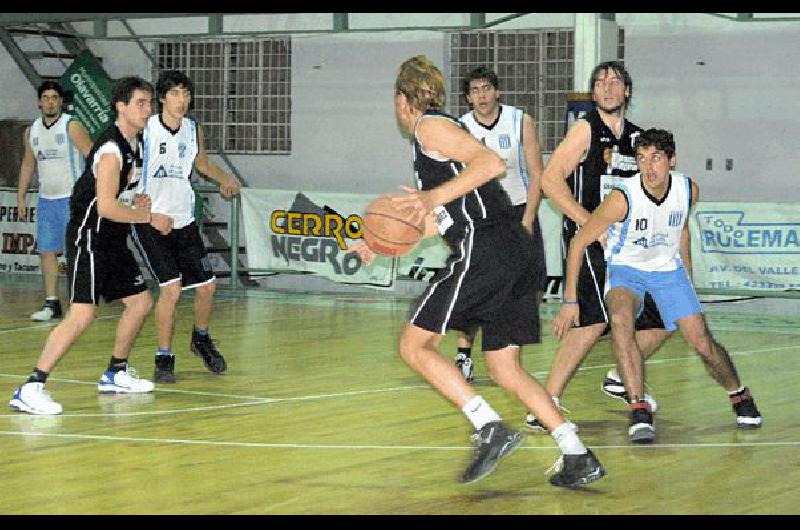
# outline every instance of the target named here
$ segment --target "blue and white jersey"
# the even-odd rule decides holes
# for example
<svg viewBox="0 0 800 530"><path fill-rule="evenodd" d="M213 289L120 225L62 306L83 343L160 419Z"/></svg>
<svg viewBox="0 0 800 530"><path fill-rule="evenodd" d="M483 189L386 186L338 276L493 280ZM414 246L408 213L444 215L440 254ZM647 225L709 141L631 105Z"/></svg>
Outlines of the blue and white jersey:
<svg viewBox="0 0 800 530"><path fill-rule="evenodd" d="M171 129L163 123L160 113L149 118L143 132L144 150L142 165L142 175L136 192L149 194L152 202L151 211L171 216L176 229L185 227L194 221L194 193L189 180L198 152L197 127L194 120L185 117L181 120L180 127L176 130Z"/></svg>
<svg viewBox="0 0 800 530"><path fill-rule="evenodd" d="M683 174L672 171L665 196L661 200L657 200L644 189L640 172L630 178L620 182L616 186L625 196L628 206L628 211L624 220L613 224L609 229L605 256L608 265L624 265L644 271L673 271L681 264L680 253L681 235L691 207L691 179Z"/></svg>
<svg viewBox="0 0 800 530"><path fill-rule="evenodd" d="M479 122L474 116L473 112L465 113L460 120L474 136L503 159L507 167L506 173L497 177L511 200L512 205L526 204L529 184L529 177L522 147L522 130L523 110L515 107L501 104L497 119L493 124L485 125Z"/></svg>
<svg viewBox="0 0 800 530"><path fill-rule="evenodd" d="M35 120L30 127L28 140L37 164L37 170L39 178L39 196L48 199L59 199L71 196L73 185L82 174L84 167L84 159L82 154L71 141L69 134L69 124L73 116L63 112L58 119L49 126L45 125L41 117Z"/></svg>

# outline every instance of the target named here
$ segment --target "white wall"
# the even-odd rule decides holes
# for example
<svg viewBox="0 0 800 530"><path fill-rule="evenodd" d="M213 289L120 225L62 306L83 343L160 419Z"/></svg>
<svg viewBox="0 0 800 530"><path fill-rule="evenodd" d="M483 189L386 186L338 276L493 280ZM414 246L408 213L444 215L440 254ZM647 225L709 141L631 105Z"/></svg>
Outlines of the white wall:
<svg viewBox="0 0 800 530"><path fill-rule="evenodd" d="M659 17L642 15L617 17L626 34L626 62L634 82L634 97L630 117L640 126L655 126L673 131L676 140L679 169L697 177L703 199L716 201L793 202L800 200L800 187L796 182L796 171L800 158L796 145L800 132L800 101L798 94L800 63L800 23L748 23L728 21L703 15L679 14ZM733 171L725 171L725 158L733 158ZM705 171L706 158L713 160L713 170Z"/></svg>

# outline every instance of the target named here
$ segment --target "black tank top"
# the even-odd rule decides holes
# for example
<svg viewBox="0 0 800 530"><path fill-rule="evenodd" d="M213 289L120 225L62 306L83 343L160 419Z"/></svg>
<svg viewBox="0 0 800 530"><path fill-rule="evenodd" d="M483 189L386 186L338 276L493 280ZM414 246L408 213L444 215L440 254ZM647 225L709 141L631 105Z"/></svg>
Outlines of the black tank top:
<svg viewBox="0 0 800 530"><path fill-rule="evenodd" d="M448 226L442 237L450 244L459 242L468 231L492 224L507 218L511 211L511 201L497 179L493 179L474 190L444 205L444 211L437 211L440 226ZM435 188L458 175L463 169L463 164L452 160L440 160L432 158L423 152L415 133L414 144L414 169L418 188L424 191ZM423 116L436 116L446 118L468 132L465 126L454 117L438 111L427 111Z"/></svg>
<svg viewBox="0 0 800 530"><path fill-rule="evenodd" d="M621 136L618 140L608 126L602 120L596 108L582 118L591 126L591 141L585 160L579 164L571 176L567 179L567 183L576 201L591 213L600 205L603 185L609 186L613 179L605 177L629 178L638 172L635 156L635 142L642 129L625 119ZM574 233L576 227L575 223L564 215L565 229Z"/></svg>
<svg viewBox="0 0 800 530"><path fill-rule="evenodd" d="M119 176L119 187L117 193L117 199L124 192L135 188L137 182L129 183L128 176L137 159L131 145L115 124L111 124L94 143L92 148L86 159L86 166L84 172L74 185L70 203L70 219L67 232L69 244L91 250L124 246L129 232L130 223L118 223L99 216L97 211L96 178L93 171L96 152L104 145L110 142L116 144L122 156L122 166ZM142 152L141 147L141 136L137 134L138 152Z"/></svg>

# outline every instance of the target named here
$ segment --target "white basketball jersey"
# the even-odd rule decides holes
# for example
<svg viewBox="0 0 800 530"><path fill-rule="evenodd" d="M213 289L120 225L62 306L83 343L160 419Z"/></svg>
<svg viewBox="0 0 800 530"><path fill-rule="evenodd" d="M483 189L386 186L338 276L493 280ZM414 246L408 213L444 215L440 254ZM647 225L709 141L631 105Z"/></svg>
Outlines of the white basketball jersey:
<svg viewBox="0 0 800 530"><path fill-rule="evenodd" d="M74 118L70 114L62 113L58 120L48 127L43 122L41 117L35 120L31 126L28 140L34 156L37 162L37 170L39 178L39 196L48 199L59 199L71 196L73 185L83 172L84 162L83 155L73 144L69 135L69 122Z"/></svg>
<svg viewBox="0 0 800 530"><path fill-rule="evenodd" d="M507 168L506 172L498 177L500 182L510 198L513 205L526 204L529 182L529 178L522 148L522 127L523 111L515 107L501 104L498 120L493 126L488 127L478 122L471 111L462 116L460 121L465 124L471 134L500 156L506 164Z"/></svg>
<svg viewBox="0 0 800 530"><path fill-rule="evenodd" d="M619 183L616 187L625 194L628 204L628 214L624 220L613 224L609 229L605 254L608 265L623 265L646 271L674 271L680 262L680 244L682 231L688 216L691 203L691 179L680 173L672 171L670 175L670 183L666 194L660 202L646 192L643 186L640 173Z"/></svg>
<svg viewBox="0 0 800 530"><path fill-rule="evenodd" d="M194 194L189 181L198 152L196 122L189 118L183 118L178 131L172 131L163 124L159 114L150 117L143 132L144 146L142 177L137 188L137 193L147 193L152 201L151 211L172 216L175 228L182 228L194 221Z"/></svg>

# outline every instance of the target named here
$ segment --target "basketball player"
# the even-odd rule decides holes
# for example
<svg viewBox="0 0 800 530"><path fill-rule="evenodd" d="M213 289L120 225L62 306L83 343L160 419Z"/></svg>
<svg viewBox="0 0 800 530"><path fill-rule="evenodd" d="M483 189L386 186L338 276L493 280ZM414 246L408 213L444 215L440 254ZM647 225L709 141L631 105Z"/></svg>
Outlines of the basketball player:
<svg viewBox="0 0 800 530"><path fill-rule="evenodd" d="M116 119L97 139L87 157L86 169L75 185L70 201L70 218L67 228L67 260L71 289L71 305L63 321L50 333L36 366L27 381L16 390L9 404L13 409L33 414L61 414L62 406L51 398L44 386L51 371L92 322L101 296L108 302L120 299L125 307L117 327L114 347L108 368L101 376L97 391L104 393L139 393L153 391L153 382L137 378L132 370L128 371L128 358L138 332L153 303L137 263L126 243L130 223L150 224L163 233L171 231L172 220L167 216L151 212L148 198L134 195L133 169L139 146L139 134L151 112L152 85L137 77L125 77L116 81L112 89L112 104Z"/></svg>
<svg viewBox="0 0 800 530"><path fill-rule="evenodd" d="M537 215L542 196L540 182L543 166L541 151L534 120L521 109L499 103L500 96L497 74L483 65L471 71L465 78L463 84L464 95L472 110L461 117L461 122L465 124L470 133L500 156L506 164L506 171L498 179L510 198L514 216L531 235L535 267L531 272L537 283L537 314L534 333L537 337L536 342L540 342L540 321L538 317L538 308L547 285L547 277L542 233ZM473 329L470 333L459 333L458 348L455 363L469 383L475 380L471 352L474 335Z"/></svg>
<svg viewBox="0 0 800 530"><path fill-rule="evenodd" d="M131 225L133 239L153 277L159 284L159 297L155 309L158 338L158 350L155 357L154 380L159 383L175 383L175 359L172 347L175 324L175 311L182 290L195 289L194 309L195 321L190 343L190 351L201 357L206 368L213 373L220 374L226 370L226 362L212 341L208 330L215 288L215 277L206 258L206 250L194 217L194 193L189 180L193 167L219 184L222 195L227 198L239 193L239 183L210 160L204 146L204 137L202 127L187 115L191 106L193 83L185 74L177 71L163 71L157 82L156 89L160 112L149 119L144 131L145 149L143 175L137 191L148 195L152 201L152 211L168 215L173 219L174 229L167 236L148 225Z"/></svg>
<svg viewBox="0 0 800 530"><path fill-rule="evenodd" d="M613 61L597 64L590 77L589 86L596 108L574 123L551 157L542 177L543 192L563 211L562 246L564 254L575 234L615 183L636 174L634 142L642 130L626 119L625 114L632 96L632 79L622 63ZM577 281L581 307L579 324L564 335L557 351L545 386L557 405L566 386L592 347L607 330L609 320L602 294L606 280L602 241L589 244ZM637 340L645 358L651 356L669 336L650 296L645 296L643 312L637 320ZM618 375L610 370L602 388L607 394L629 401ZM529 414L525 421L532 430L545 430L534 414ZM682 248L684 262L689 260L688 240ZM658 405L650 395L643 395L655 411Z"/></svg>
<svg viewBox="0 0 800 530"><path fill-rule="evenodd" d="M689 239L689 211L698 199L698 185L689 178L670 169L675 167L675 146L673 135L665 130L649 129L636 138L636 158L640 172L632 178L617 182L603 201L586 221L571 242L567 260L563 305L553 324L556 335L560 338L580 322L580 298L586 295L577 288L577 278L586 247L603 233L609 233L605 251L609 288L605 298L610 314L613 347L621 370L626 391L631 396L629 437L633 443L653 442L655 435L651 405L642 399L644 360L634 334L634 320L641 311L645 291L651 293L668 331L678 329L700 357L710 375L727 391L737 418L737 427L758 428L761 424L761 416L748 389L742 386L733 363L726 349L715 340L708 327L695 291L680 256L681 241Z"/></svg>
<svg viewBox="0 0 800 530"><path fill-rule="evenodd" d="M415 175L418 189L405 188L406 194L395 199L400 208L414 212L411 222L426 220L426 235L441 234L452 250L452 254L412 309L400 339L399 352L402 359L463 412L475 428L477 445L472 460L459 479L465 483L475 482L487 475L523 441L522 433L509 429L496 412L465 380L459 370L437 350L437 345L447 329L465 330L475 326L482 326L482 345L492 379L538 413L551 430L563 454L550 481L553 485L571 487L599 480L606 473L593 453L585 448L573 429L569 427L542 387L519 365L520 346L534 341L532 321L537 317L534 293L538 283L528 273L533 259L529 235L511 214L508 197L496 179L506 169L500 157L472 137L456 119L441 112L447 94L441 71L422 55L407 59L401 66L395 85L395 114L402 131L413 137ZM362 242L352 247L369 264L375 257Z"/></svg>
<svg viewBox="0 0 800 530"><path fill-rule="evenodd" d="M57 255L63 253L65 246L64 236L69 214L69 203L73 185L83 170L84 158L92 147L92 141L85 129L72 115L62 112L64 92L60 84L54 81L45 81L38 88L38 105L42 114L23 133L24 154L20 169L17 197L19 217L27 220L26 194L34 169L39 175L39 191L36 209L36 245L39 253L46 298L42 308L30 316L31 320L42 321L63 317L63 313L58 294L58 266Z"/></svg>

